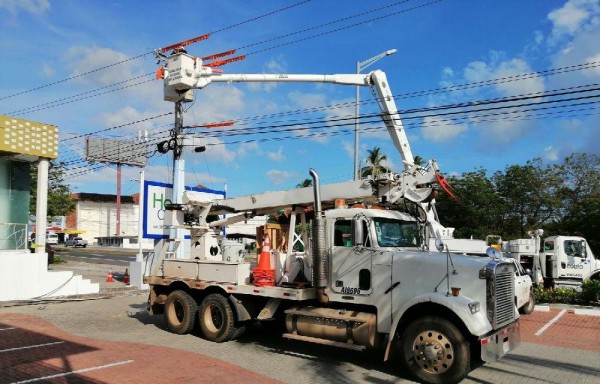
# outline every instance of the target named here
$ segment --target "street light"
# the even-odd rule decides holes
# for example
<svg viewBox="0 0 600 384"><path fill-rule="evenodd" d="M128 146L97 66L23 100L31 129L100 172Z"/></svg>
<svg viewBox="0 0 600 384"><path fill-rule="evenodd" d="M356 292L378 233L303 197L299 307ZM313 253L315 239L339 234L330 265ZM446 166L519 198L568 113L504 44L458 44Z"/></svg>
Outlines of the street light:
<svg viewBox="0 0 600 384"><path fill-rule="evenodd" d="M355 114L354 143L354 175L353 179L355 180L359 179L359 167L358 158L359 136L359 91L360 87L358 85L356 88L356 99ZM366 60L362 61L357 61L356 68L356 73L360 75L360 72L384 57L397 53L397 49L390 49Z"/></svg>

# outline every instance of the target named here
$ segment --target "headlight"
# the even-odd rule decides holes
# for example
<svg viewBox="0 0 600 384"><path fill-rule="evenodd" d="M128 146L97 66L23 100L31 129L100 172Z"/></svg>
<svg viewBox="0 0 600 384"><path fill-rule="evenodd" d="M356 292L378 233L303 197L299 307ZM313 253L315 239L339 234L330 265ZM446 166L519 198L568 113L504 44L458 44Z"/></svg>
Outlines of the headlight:
<svg viewBox="0 0 600 384"><path fill-rule="evenodd" d="M472 314L474 314L480 311L480 302L476 301L469 303L468 306Z"/></svg>

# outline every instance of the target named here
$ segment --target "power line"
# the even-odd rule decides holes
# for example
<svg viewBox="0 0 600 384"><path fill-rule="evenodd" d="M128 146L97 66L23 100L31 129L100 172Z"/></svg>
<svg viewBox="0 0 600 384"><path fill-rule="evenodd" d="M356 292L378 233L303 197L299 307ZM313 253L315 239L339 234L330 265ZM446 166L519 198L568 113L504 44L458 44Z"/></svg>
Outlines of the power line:
<svg viewBox="0 0 600 384"><path fill-rule="evenodd" d="M75 75L53 82L12 94L6 96L0 97L0 101L10 98L18 96L55 85L59 84L100 71L134 60L141 58L153 53L153 50L135 56L100 67L91 70L80 74ZM215 34L230 29L279 13L309 2L312 0L305 0L259 16L225 27L209 33L210 34Z"/></svg>

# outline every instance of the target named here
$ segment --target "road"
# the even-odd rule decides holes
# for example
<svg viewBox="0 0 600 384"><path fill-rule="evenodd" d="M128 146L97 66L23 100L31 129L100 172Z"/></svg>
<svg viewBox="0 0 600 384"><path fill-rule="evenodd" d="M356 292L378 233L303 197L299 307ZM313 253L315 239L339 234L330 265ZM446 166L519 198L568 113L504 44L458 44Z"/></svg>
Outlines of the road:
<svg viewBox="0 0 600 384"><path fill-rule="evenodd" d="M411 382L391 363L381 363L380 355L335 349L330 347L282 339L280 335L269 329L254 327L237 341L219 344L209 342L196 335L175 335L166 331L162 316L150 316L145 309L146 297L143 293L101 300L0 308L0 383L11 383L42 378L45 382L118 383L166 381L173 383L212 383L216 382L241 383L310 383L321 382L344 383L404 383ZM484 365L474 370L463 383L595 383L600 375L600 316L578 315L562 309L553 309L549 312L536 312L522 318L522 345L498 362Z"/></svg>
<svg viewBox="0 0 600 384"><path fill-rule="evenodd" d="M66 248L62 245L54 247L56 255L68 261L70 260L98 264L106 264L118 266L129 266L129 261L135 261L137 251L133 250L123 250L112 248L108 249L104 249L101 247L77 248L70 247Z"/></svg>

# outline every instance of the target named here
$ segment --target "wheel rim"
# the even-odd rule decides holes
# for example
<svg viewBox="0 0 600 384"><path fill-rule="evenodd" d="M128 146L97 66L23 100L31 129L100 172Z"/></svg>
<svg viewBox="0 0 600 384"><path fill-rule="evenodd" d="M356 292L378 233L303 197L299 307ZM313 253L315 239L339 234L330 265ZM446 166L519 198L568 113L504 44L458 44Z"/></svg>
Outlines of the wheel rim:
<svg viewBox="0 0 600 384"><path fill-rule="evenodd" d="M185 310L183 304L178 300L174 300L168 311L169 319L170 322L174 325L179 325L183 322L185 315Z"/></svg>
<svg viewBox="0 0 600 384"><path fill-rule="evenodd" d="M224 315L221 309L216 305L212 304L207 307L205 311L203 320L210 332L215 333L219 332L223 326L224 322Z"/></svg>
<svg viewBox="0 0 600 384"><path fill-rule="evenodd" d="M432 374L440 374L446 372L452 365L454 361L454 352L452 344L448 338L444 334L432 330L428 330L417 335L413 344L413 356L418 366L423 370Z"/></svg>

